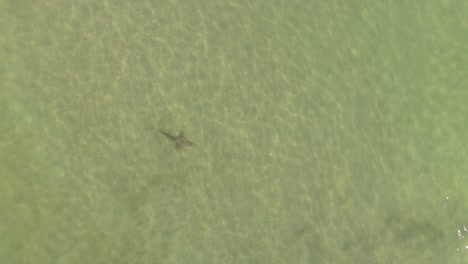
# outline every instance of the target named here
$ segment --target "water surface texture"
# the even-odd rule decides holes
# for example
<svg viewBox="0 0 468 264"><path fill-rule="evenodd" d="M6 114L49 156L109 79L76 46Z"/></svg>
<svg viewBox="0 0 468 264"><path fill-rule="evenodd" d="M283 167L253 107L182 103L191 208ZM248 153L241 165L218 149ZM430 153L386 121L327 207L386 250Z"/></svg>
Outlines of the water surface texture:
<svg viewBox="0 0 468 264"><path fill-rule="evenodd" d="M51 1L3 1L0 5L0 216L0 263L235 263L270 264L281 263L468 263L468 171L467 8L467 1L353 1L343 0L253 1L183 0L161 1Z"/></svg>

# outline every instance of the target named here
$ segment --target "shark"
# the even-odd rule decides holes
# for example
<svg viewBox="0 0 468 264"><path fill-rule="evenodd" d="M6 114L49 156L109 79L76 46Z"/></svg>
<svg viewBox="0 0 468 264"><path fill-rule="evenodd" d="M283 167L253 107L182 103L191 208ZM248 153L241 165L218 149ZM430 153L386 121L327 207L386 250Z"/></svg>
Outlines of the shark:
<svg viewBox="0 0 468 264"><path fill-rule="evenodd" d="M162 130L158 130L160 133L170 140L175 143L176 150L184 147L192 147L197 146L197 144L185 138L184 133L183 131L180 131L178 135L174 135L168 132Z"/></svg>

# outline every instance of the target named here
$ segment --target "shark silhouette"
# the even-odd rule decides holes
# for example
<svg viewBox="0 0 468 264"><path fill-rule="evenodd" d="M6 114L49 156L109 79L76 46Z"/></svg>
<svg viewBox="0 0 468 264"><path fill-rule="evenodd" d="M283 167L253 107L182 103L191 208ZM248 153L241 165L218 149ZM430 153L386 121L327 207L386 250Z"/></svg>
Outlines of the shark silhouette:
<svg viewBox="0 0 468 264"><path fill-rule="evenodd" d="M177 136L167 132L160 130L158 130L159 132L169 139L175 143L175 147L178 149L185 147L192 147L197 146L196 143L193 142L185 138L184 133L182 130Z"/></svg>

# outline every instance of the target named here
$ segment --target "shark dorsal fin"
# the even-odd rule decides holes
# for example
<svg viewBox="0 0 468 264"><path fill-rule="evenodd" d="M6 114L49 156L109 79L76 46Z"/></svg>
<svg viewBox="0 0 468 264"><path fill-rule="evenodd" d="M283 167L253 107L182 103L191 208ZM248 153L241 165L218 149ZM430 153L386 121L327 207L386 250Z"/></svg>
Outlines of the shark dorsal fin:
<svg viewBox="0 0 468 264"><path fill-rule="evenodd" d="M179 133L178 138L186 138L184 136L184 132L181 130Z"/></svg>

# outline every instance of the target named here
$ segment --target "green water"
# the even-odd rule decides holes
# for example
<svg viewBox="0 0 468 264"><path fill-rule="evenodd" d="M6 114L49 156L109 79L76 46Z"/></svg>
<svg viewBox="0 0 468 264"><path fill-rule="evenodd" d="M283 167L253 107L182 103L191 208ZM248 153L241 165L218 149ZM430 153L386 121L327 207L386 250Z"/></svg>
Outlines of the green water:
<svg viewBox="0 0 468 264"><path fill-rule="evenodd" d="M468 227L467 81L466 24L467 4L462 1L182 1L3 1L0 5L0 217L0 263L395 263L466 263L468 259L464 226ZM154 131L158 128L177 134L180 129L199 146L177 150L167 138Z"/></svg>

